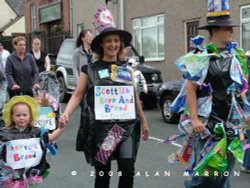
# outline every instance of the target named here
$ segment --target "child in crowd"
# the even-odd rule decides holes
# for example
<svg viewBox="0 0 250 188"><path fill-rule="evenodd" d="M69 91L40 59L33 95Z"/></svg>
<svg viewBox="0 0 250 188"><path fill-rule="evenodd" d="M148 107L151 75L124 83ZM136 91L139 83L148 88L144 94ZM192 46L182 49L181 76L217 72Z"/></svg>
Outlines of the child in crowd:
<svg viewBox="0 0 250 188"><path fill-rule="evenodd" d="M134 59L129 59L128 62L134 69L134 84L137 95L140 96L141 92L144 92L146 95L148 91L147 88L147 84L145 79L142 73L138 68L137 70L137 66L140 64Z"/></svg>
<svg viewBox="0 0 250 188"><path fill-rule="evenodd" d="M12 168L14 173L9 177L2 178L0 182L0 186L7 187L9 183L10 187L17 184L21 187L25 187L25 184L37 183L41 182L48 174L49 165L46 160L46 146L51 142L55 140L62 134L64 130L64 126L61 126L51 133L49 133L45 130L33 126L39 114L39 108L38 104L34 99L29 96L15 96L4 106L3 113L3 119L5 123L5 127L0 129L0 163L4 161L6 165ZM0 174L1 178L5 175Z"/></svg>

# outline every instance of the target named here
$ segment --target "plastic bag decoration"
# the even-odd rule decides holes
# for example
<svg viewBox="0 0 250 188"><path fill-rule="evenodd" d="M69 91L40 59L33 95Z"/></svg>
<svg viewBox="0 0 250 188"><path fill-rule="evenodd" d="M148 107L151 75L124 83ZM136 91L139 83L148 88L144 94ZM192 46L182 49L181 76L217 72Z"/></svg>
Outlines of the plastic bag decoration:
<svg viewBox="0 0 250 188"><path fill-rule="evenodd" d="M230 109L228 117L226 124L227 128L231 128L235 130L244 129L247 127L245 120L244 113L242 109L236 100L234 92L232 94L232 100ZM237 136L237 131L236 134Z"/></svg>
<svg viewBox="0 0 250 188"><path fill-rule="evenodd" d="M203 158L197 165L194 169L194 173L199 175L200 176L214 176L214 175L223 173L226 169L227 167L227 161L226 157L227 149L227 139L225 135L225 131L224 126L222 123L220 123L216 125L215 130L215 134L224 134L224 136Z"/></svg>
<svg viewBox="0 0 250 188"><path fill-rule="evenodd" d="M229 151L231 151L236 159L238 159L236 160L242 164L243 163L244 151L241 143L239 137L235 137L233 141L232 140L228 147Z"/></svg>

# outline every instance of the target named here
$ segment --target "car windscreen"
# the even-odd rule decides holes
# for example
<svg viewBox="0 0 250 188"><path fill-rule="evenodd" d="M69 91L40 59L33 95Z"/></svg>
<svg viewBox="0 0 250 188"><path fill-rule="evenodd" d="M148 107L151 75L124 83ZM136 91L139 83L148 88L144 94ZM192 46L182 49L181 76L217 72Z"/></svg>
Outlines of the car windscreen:
<svg viewBox="0 0 250 188"><path fill-rule="evenodd" d="M64 42L63 43L60 49L59 54L60 58L66 59L68 58L72 58L73 53L75 48L75 44L76 45L74 40L68 40Z"/></svg>

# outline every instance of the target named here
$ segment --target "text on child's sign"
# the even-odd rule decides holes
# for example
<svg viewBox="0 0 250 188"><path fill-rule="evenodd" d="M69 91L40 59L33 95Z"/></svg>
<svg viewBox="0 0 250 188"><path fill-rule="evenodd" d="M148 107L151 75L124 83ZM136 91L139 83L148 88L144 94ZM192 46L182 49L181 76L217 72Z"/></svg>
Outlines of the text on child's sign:
<svg viewBox="0 0 250 188"><path fill-rule="evenodd" d="M39 164L42 156L42 151L40 143L40 138L30 138L28 139L22 139L10 141L6 143L6 161L13 169L28 168L35 166Z"/></svg>
<svg viewBox="0 0 250 188"><path fill-rule="evenodd" d="M40 111L38 112L40 112L39 117L36 121L35 123L35 127L44 128L46 128L50 130L54 130L56 128L55 113L54 113L52 108L50 107L40 107Z"/></svg>

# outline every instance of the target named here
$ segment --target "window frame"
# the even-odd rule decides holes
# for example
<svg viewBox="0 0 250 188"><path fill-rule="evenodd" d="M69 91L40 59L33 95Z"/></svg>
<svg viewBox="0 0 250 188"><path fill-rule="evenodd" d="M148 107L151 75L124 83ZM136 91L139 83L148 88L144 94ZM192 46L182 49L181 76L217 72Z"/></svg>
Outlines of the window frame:
<svg viewBox="0 0 250 188"><path fill-rule="evenodd" d="M30 11L31 9L30 14L31 12L31 18L30 16L31 20L31 32L38 30L37 29L37 24L36 9L36 5L35 4L31 4L30 7Z"/></svg>
<svg viewBox="0 0 250 188"><path fill-rule="evenodd" d="M163 35L163 46L165 46L165 31L164 27L165 23L165 15L163 14L157 14L157 15L141 17L142 18L137 18L132 20L132 24L133 36L135 39L135 32L139 32L139 34L137 37L139 36L139 49L137 49L138 52L144 56L145 56L145 61L151 62L152 61L164 61L166 57L166 53L165 50L163 50L163 57L159 57L159 39L160 41L159 32L161 26L163 29L162 33ZM143 37L142 39L142 32L144 29L148 29L151 28L155 28L156 30L156 51L157 57L147 57L143 54L142 53L143 49L142 44ZM152 25L148 26L142 26L143 19L147 19L149 18L155 18L156 22ZM133 40L133 46L137 47L138 48L135 43L135 40ZM163 18L161 23L159 20L159 18ZM164 49L166 48L162 48Z"/></svg>
<svg viewBox="0 0 250 188"><path fill-rule="evenodd" d="M243 24L248 23L250 24L250 14L248 18L242 18L243 10L245 9L249 9L250 11L250 3L249 5L243 6L240 8L240 45L243 50L248 51L250 48L250 43L249 45L249 49L244 49L243 46L243 32L242 34L243 30Z"/></svg>
<svg viewBox="0 0 250 188"><path fill-rule="evenodd" d="M199 24L199 19L195 19L193 20L189 20L184 22L185 26L184 24L185 30L185 49L186 53L190 51L192 48L190 46L190 40L189 38L188 40L189 36L192 37L194 37L198 35L199 34L198 30ZM195 34L192 36L190 35L188 36L188 24L196 25L197 26L196 30L196 34Z"/></svg>
<svg viewBox="0 0 250 188"><path fill-rule="evenodd" d="M73 19L74 15L73 17L73 10L74 12L73 7L73 0L70 0L70 35L72 38L73 34L73 23L74 19L73 21L74 17Z"/></svg>
<svg viewBox="0 0 250 188"><path fill-rule="evenodd" d="M84 31L84 23L81 23L77 24L77 35L78 37L80 33L83 29Z"/></svg>

